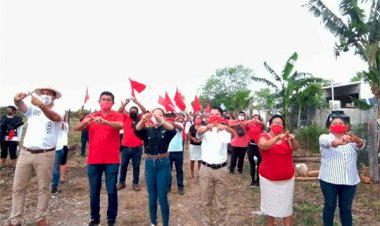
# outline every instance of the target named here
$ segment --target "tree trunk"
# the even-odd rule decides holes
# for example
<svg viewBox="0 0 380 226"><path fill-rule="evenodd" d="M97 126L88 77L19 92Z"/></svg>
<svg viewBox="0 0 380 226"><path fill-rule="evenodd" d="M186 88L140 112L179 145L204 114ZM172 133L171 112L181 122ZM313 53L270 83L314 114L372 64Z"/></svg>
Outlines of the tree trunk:
<svg viewBox="0 0 380 226"><path fill-rule="evenodd" d="M299 103L298 115L297 122L297 129L301 128L300 127L301 113L301 108Z"/></svg>
<svg viewBox="0 0 380 226"><path fill-rule="evenodd" d="M368 129L368 136L373 138L371 143L372 144L368 143L369 147L368 155L369 165L370 176L372 180L376 183L379 182L379 165L378 156L380 145L380 137L379 130L377 122L378 115L380 110L380 89L373 82L369 85L371 86L371 90L374 95L377 99L378 105L377 111L374 111L373 119L369 122Z"/></svg>

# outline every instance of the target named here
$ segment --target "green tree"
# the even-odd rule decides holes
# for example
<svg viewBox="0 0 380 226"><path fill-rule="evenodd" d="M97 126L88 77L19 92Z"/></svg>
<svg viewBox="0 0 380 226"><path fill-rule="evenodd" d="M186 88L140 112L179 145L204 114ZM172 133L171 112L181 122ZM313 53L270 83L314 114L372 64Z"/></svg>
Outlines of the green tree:
<svg viewBox="0 0 380 226"><path fill-rule="evenodd" d="M228 67L221 69L217 69L215 74L205 81L207 82L200 88L200 101L202 105L206 105L210 101L213 105L217 105L219 106L222 102L226 106L228 110L235 112L247 108L249 104L249 100L251 93L247 88L252 81L251 81L250 77L254 75L252 70L241 65L238 65L234 67Z"/></svg>
<svg viewBox="0 0 380 226"><path fill-rule="evenodd" d="M318 82L322 80L322 79L315 77L308 73L300 73L296 71L293 72L295 62L298 58L298 54L295 52L289 57L280 76L275 70L271 68L267 62L264 62L264 66L267 71L271 74L275 81L273 82L265 78L251 77L254 81L264 82L268 85L274 88L276 92L279 96L278 100L280 100L282 108L282 114L284 115L286 124L290 130L291 128L290 120L291 114L291 103L295 101L294 95L296 95L297 91L305 87L309 84L313 82Z"/></svg>
<svg viewBox="0 0 380 226"><path fill-rule="evenodd" d="M278 104L277 100L278 96L276 93L272 92L271 91L269 88L264 88L257 91L255 91L254 94L253 101L258 109L273 110L275 109Z"/></svg>
<svg viewBox="0 0 380 226"><path fill-rule="evenodd" d="M302 113L306 111L308 108L313 107L322 108L326 106L326 102L324 99L324 94L321 83L310 83L305 87L298 90L296 90L296 92L294 96L298 107L297 128L300 128L300 124L301 118Z"/></svg>
<svg viewBox="0 0 380 226"><path fill-rule="evenodd" d="M350 79L350 82L356 82L361 81L365 79L365 76L363 72L357 72L355 76Z"/></svg>
<svg viewBox="0 0 380 226"><path fill-rule="evenodd" d="M318 17L329 31L336 36L338 40L335 46L335 55L339 56L341 52L346 52L351 48L353 48L356 55L357 55L368 64L368 70L363 72L364 80L370 82L371 90L380 104L380 28L380 1L378 0L367 1L347 0L340 0L339 8L342 18L334 13L320 0L309 0L308 4L305 5L314 16ZM371 176L376 182L379 181L378 162L377 152L379 149L379 142L377 148L370 151L369 154L370 162L372 162L370 172ZM376 128L371 136L377 134L376 119L373 119L371 123ZM369 6L369 11L365 10L366 6ZM380 105L377 106L380 110Z"/></svg>

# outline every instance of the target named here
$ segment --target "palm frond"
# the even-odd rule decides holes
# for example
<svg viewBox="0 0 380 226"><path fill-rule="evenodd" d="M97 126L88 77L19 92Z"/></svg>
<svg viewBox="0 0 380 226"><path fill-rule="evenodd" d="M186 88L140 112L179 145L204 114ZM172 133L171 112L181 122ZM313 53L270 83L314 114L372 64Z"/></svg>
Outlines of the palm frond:
<svg viewBox="0 0 380 226"><path fill-rule="evenodd" d="M352 101L355 105L356 107L362 110L367 110L371 108L371 105L370 105L366 102L362 100L357 99L350 96L349 96Z"/></svg>
<svg viewBox="0 0 380 226"><path fill-rule="evenodd" d="M297 52L294 52L289 58L282 72L283 81L284 80L288 80L290 74L294 67L295 62L298 58L298 56Z"/></svg>
<svg viewBox="0 0 380 226"><path fill-rule="evenodd" d="M254 77L256 76L251 76L251 79L254 81L260 82L264 83L269 86L276 89L277 90L279 89L277 85L276 85L272 82L264 78Z"/></svg>
<svg viewBox="0 0 380 226"><path fill-rule="evenodd" d="M266 63L268 62L264 62L264 66L267 71L273 76L275 80L281 82L281 77Z"/></svg>
<svg viewBox="0 0 380 226"><path fill-rule="evenodd" d="M339 37L346 37L348 33L349 34L352 33L349 28L343 21L343 20L336 15L329 9L326 6L321 0L310 0L307 5L306 3L303 7L307 7L311 13L312 13L317 17L321 19L321 21L330 32Z"/></svg>

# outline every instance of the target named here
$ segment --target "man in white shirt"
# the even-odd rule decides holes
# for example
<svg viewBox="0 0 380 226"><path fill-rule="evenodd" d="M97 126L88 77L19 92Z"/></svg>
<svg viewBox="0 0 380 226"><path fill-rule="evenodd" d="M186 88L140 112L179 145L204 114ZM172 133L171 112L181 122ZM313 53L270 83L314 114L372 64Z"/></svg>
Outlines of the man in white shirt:
<svg viewBox="0 0 380 226"><path fill-rule="evenodd" d="M48 203L50 196L50 189L52 174L52 170L55 158L55 149L60 131L64 112L56 108L53 101L61 97L61 93L52 87L35 89L32 93L19 93L15 95L14 102L20 111L24 113L28 120L28 127L24 138L23 147L18 158L13 181L12 208L8 226L17 226L21 224L25 201L27 187L32 176L33 171L35 171L38 183L38 200L36 208L36 213L35 217L37 226L44 226L49 224L46 219L47 215ZM31 106L25 104L24 99L31 95Z"/></svg>
<svg viewBox="0 0 380 226"><path fill-rule="evenodd" d="M222 120L222 109L219 107L212 107L210 113L208 125L200 127L197 131L197 136L202 136L202 142L201 146L202 150L202 165L199 172L199 177L202 207L202 221L204 225L212 225L212 220L211 216L212 210L212 204L214 197L218 208L218 214L217 225L227 225L227 206L228 182L227 159L227 146L234 134L233 130L228 126L221 124Z"/></svg>

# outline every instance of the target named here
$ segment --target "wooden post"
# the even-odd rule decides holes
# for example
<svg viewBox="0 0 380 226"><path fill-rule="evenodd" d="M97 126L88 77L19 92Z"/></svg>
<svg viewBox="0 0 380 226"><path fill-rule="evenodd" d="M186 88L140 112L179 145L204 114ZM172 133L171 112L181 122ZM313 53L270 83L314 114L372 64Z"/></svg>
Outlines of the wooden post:
<svg viewBox="0 0 380 226"><path fill-rule="evenodd" d="M373 181L373 182L378 183L379 181L379 171L378 152L378 148L379 142L378 135L379 137L378 131L379 131L377 123L377 114L378 116L377 108L373 108L373 118L372 116L370 121L369 119L368 126L368 139L367 143L368 147L368 152L369 168L370 176Z"/></svg>

